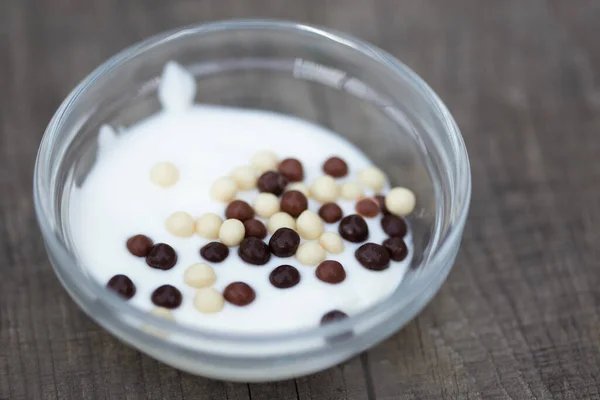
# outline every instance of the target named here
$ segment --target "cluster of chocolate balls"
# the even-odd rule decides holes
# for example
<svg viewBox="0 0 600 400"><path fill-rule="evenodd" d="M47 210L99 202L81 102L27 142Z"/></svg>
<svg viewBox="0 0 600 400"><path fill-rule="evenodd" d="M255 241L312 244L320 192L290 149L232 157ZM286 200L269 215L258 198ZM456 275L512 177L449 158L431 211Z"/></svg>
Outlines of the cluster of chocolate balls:
<svg viewBox="0 0 600 400"><path fill-rule="evenodd" d="M295 256L300 264L317 267L314 274L323 282L337 284L345 280L346 272L338 261L326 260L327 253L338 254L344 251L344 240L354 243L362 243L368 241L369 231L365 219L382 215L381 226L389 237L382 243L364 243L355 252L355 257L364 268L376 271L388 268L391 260L401 262L409 253L403 239L408 229L402 217L411 213L415 206L415 197L411 190L400 187L393 188L385 195L366 197L365 190L380 194L387 183L384 173L376 167L370 167L358 172L356 181L348 180L338 184L338 179L348 176L348 165L340 157L331 157L322 165L323 175L317 178L308 187L304 182L304 170L301 162L293 157L280 161L272 151L260 151L251 158L250 165L234 168L228 176L217 179L209 190L211 198L226 204L224 218L214 213L206 213L196 219L184 211L173 212L165 221L165 227L173 236L190 237L196 234L211 241L200 249L200 256L209 263L221 263L229 256L231 247L238 247L237 252L241 259L250 265L265 265L272 256L283 258ZM184 283L197 289L193 305L202 313L220 312L226 302L239 306L246 306L256 299L256 291L245 282L231 282L221 293L212 287L216 280L216 274L208 263L197 263L187 268L184 274ZM143 235L137 235L127 240L127 247L133 255L145 258L149 267L167 270L176 265L177 255L172 247L164 243L154 244L151 239ZM301 275L297 268L285 264L277 267L269 274L269 281L277 288L285 289L298 285ZM152 302L160 308L176 309L182 302L181 292L170 284L156 288L151 297ZM156 185L166 187L174 185L179 179L179 171L172 163L158 163L150 170L150 179ZM135 293L135 285L125 275L116 275L106 285L126 298L131 298ZM344 216L341 207L335 202L341 199L355 201L356 214ZM251 204L236 198L238 192L259 189ZM346 316L342 311L334 310L323 316L322 324ZM317 213L309 209L309 198L321 204ZM326 231L325 224L339 223L338 232ZM268 243L263 240L271 234Z"/></svg>

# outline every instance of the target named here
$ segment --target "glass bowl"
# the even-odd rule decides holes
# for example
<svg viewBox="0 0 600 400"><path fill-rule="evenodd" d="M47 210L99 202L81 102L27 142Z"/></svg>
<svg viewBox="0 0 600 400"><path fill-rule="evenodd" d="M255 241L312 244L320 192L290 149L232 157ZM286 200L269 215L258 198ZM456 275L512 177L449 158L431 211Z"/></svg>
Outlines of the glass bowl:
<svg viewBox="0 0 600 400"><path fill-rule="evenodd" d="M36 213L51 262L60 281L79 306L94 320L117 337L148 355L182 370L209 377L237 381L271 381L311 373L339 363L385 339L415 317L436 293L452 267L458 250L469 205L471 190L469 163L465 146L454 120L440 99L415 73L383 50L345 34L297 23L280 21L241 20L219 22L187 27L152 37L123 51L104 63L83 80L63 102L49 124L40 145L34 174L34 196ZM157 112L159 108L156 92L163 66L172 59L193 73L197 82L196 102L268 110L296 116L330 128L356 145L389 176L392 184L411 188L417 195L417 208L410 217L415 251L411 266L404 280L388 299L344 321L293 333L255 336L215 333L184 326L149 314L123 301L90 276L78 261L72 242L67 210L70 190L82 183L95 161L97 137L100 125L128 126Z"/></svg>

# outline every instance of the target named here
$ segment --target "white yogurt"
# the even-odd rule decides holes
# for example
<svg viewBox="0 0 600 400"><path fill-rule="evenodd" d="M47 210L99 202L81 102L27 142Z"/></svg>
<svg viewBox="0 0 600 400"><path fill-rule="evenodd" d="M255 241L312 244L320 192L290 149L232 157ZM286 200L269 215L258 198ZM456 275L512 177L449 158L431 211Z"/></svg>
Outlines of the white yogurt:
<svg viewBox="0 0 600 400"><path fill-rule="evenodd" d="M412 241L409 233L405 238L410 256L402 262L392 262L388 270L370 271L357 262L353 252L361 245L344 241L345 251L338 255L328 254L326 259L337 260L345 267L347 278L335 286L316 279L314 267L303 266L294 258L272 258L265 266L248 265L240 259L235 248L231 248L229 257L223 263L211 264L217 276L214 288L221 291L231 282L244 281L256 290L256 300L245 308L227 304L219 313L202 315L192 304L196 290L183 282L184 272L189 265L204 261L199 254L200 248L210 241L195 235L189 238L175 237L165 229L165 220L174 211L184 211L196 218L209 211L224 216L225 204L209 199L210 186L216 178L227 175L234 167L247 165L253 154L262 149L273 150L280 158L293 157L303 162L306 185L323 174L321 167L324 161L333 155L343 158L349 165L349 177L338 180L355 179L358 171L373 164L362 152L346 140L319 126L294 118L269 112L190 104L193 96L184 71L172 66L167 68L160 90L164 111L125 129L116 137L108 127L101 130L97 162L81 187L74 190L70 200L70 221L77 254L91 275L104 285L115 274L125 274L135 283L138 292L129 302L143 310L155 308L150 299L152 291L163 284L172 284L183 293L183 304L173 311L174 320L197 328L235 333L280 333L317 326L324 313L336 309L352 315L388 297L403 279L412 255ZM124 244L134 234L145 234L156 242L169 243L178 253L177 266L167 271L151 269L142 258L131 256ZM165 161L175 164L180 172L179 182L168 188L157 187L149 180L149 171L154 164ZM282 263L292 265L300 271L302 281L292 289L278 289L269 282L269 273ZM381 243L387 236L382 230L379 217L366 218L369 228L369 242ZM345 215L354 214L355 201L338 200ZM238 197L251 203L258 191L238 192ZM320 204L310 200L309 209L317 212ZM337 231L337 224L326 224L326 231Z"/></svg>

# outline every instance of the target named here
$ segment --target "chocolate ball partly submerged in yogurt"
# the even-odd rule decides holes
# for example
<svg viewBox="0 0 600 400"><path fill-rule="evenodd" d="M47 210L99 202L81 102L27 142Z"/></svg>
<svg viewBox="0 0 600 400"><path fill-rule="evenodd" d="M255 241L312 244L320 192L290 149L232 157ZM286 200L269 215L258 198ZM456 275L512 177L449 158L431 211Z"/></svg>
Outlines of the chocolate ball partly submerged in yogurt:
<svg viewBox="0 0 600 400"><path fill-rule="evenodd" d="M417 199L408 188L391 188L387 176L355 146L330 130L300 119L271 112L193 103L196 95L195 78L177 63L166 64L157 92L162 110L130 126L114 129L106 124L100 129L96 162L81 185L72 190L69 205L71 234L80 262L105 288L134 306L156 315L168 315L178 323L198 328L234 333L282 333L319 326L335 310L349 317L389 297L402 281L413 254L410 225L404 218L414 210Z"/></svg>

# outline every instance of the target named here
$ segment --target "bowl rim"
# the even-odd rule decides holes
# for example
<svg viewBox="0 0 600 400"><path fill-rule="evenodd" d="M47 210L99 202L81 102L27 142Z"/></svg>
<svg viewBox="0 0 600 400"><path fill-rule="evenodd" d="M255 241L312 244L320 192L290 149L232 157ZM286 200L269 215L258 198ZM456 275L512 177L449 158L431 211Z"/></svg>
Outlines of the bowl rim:
<svg viewBox="0 0 600 400"><path fill-rule="evenodd" d="M54 254L60 263L52 263L54 268L78 280L83 277L73 277L78 268L68 268L65 264L76 266L77 262L60 235L51 227L52 211L42 192L44 181L41 171L50 152L53 140L59 132L64 121L81 95L98 80L139 54L150 51L155 47L185 35L200 36L230 30L276 30L314 35L342 46L350 47L386 67L412 85L429 104L442 123L449 139L451 150L456 157L457 178L452 185L459 203L450 228L437 242L430 252L430 257L422 260L417 268L423 268L425 264L440 264L451 246L460 242L462 231L469 209L471 194L471 174L466 146L459 130L450 112L435 92L412 70L389 53L374 45L350 35L331 29L288 20L266 19L230 19L184 26L153 35L122 50L98 66L71 91L54 114L44 133L37 154L34 173L34 208L48 252ZM124 301L115 294L109 292L97 281L90 277L77 283L82 285L101 303L114 312L173 333L212 340L255 343L264 342L290 341L296 339L307 339L340 334L363 322L383 314L396 314L433 285L430 280L418 290L412 287L399 298L391 296L375 305L334 324L313 327L293 332L266 334L240 334L200 329L170 321L148 313ZM71 291L61 278L61 283L80 306L84 301ZM423 272L431 274L435 267Z"/></svg>

